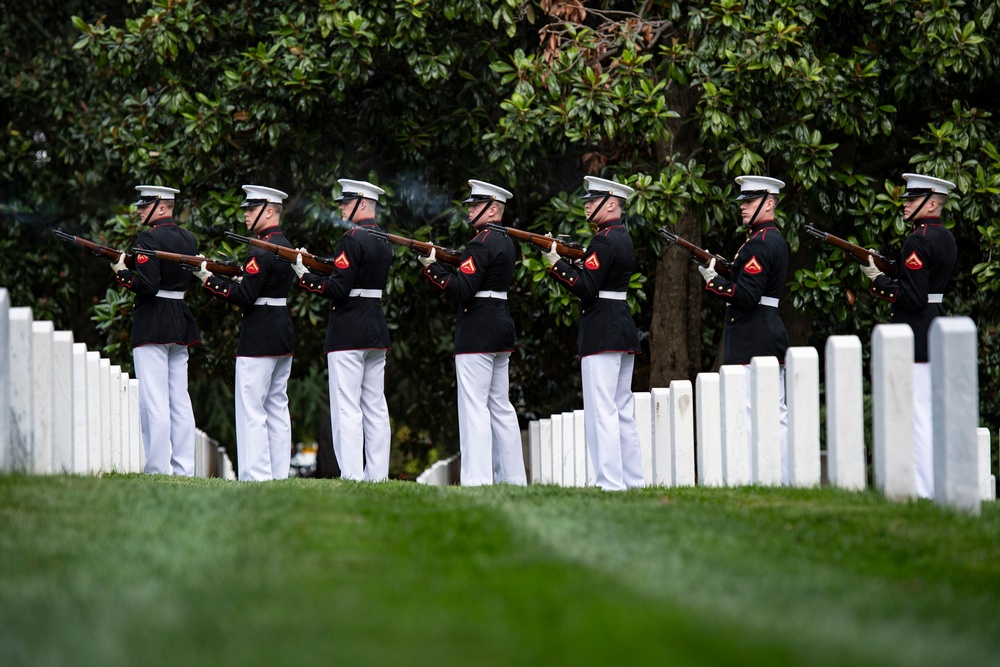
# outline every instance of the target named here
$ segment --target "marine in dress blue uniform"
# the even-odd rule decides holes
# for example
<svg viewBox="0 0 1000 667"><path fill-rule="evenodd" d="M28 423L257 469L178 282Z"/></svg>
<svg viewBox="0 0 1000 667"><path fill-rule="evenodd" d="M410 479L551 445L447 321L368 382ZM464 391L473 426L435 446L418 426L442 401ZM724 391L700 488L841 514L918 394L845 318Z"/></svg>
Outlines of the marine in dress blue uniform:
<svg viewBox="0 0 1000 667"><path fill-rule="evenodd" d="M783 291L788 267L788 246L773 220L780 190L785 184L780 180L768 177L744 175L735 179L741 190L736 199L739 204L743 223L749 236L734 258L730 279L726 280L714 271L714 258L707 267L699 267L709 293L727 302L725 319L723 363L727 365L744 365L747 373L748 419L748 447L750 424L750 380L749 365L753 357L775 356L781 365L779 388L779 411L781 442L781 483L788 483L787 426L787 411L784 386L784 361L789 342L788 333L777 311ZM752 451L748 460L753 462Z"/></svg>
<svg viewBox="0 0 1000 667"><path fill-rule="evenodd" d="M390 338L380 301L394 254L387 241L369 234L368 230L381 231L375 220L377 203L384 190L366 181L338 179L343 193L337 198L344 220L355 225L341 237L334 252L333 272L327 277L310 273L299 258L294 268L299 277L299 286L330 301L330 308L324 348L328 363L331 420L334 450L344 479L378 481L388 479L391 431L384 389L384 375L387 352L390 348Z"/></svg>
<svg viewBox="0 0 1000 667"><path fill-rule="evenodd" d="M202 268L196 273L209 293L240 308L242 315L235 370L235 393L238 469L240 481L262 481L288 478L292 444L287 388L295 347L294 329L287 307L287 296L295 279L291 264L264 250L252 246L242 269L242 280L232 281L221 278ZM243 185L247 198L241 205L248 232L267 242L292 248L280 229L280 218L286 193L265 186Z"/></svg>
<svg viewBox="0 0 1000 667"><path fill-rule="evenodd" d="M516 413L509 399L509 361L515 345L515 327L508 309L507 296L512 282L516 257L515 246L506 233L490 225L500 225L507 200L513 195L505 189L479 180L470 180L469 221L477 235L465 246L457 273L436 262L434 250L428 257L418 258L424 266L423 274L436 286L458 302L455 341L455 355L461 455L461 484L466 487L498 483L526 485L526 477L520 432Z"/></svg>
<svg viewBox="0 0 1000 667"><path fill-rule="evenodd" d="M903 211L906 222L913 224L913 230L905 240L897 264L899 277L891 279L879 271L871 258L862 270L872 281L870 291L872 296L892 303L891 322L910 325L914 335L913 397L914 401L914 441L916 488L919 497L932 498L934 489L931 372L928 356L928 338L932 319L946 315L943 305L946 296L953 288L957 280L957 244L952 234L942 223L940 217L954 183L936 177L908 173L902 175L906 183Z"/></svg>
<svg viewBox="0 0 1000 667"><path fill-rule="evenodd" d="M589 222L598 227L585 252L582 271L559 256L554 242L546 257L552 275L580 299L580 320L578 336L578 351L581 361L584 407L585 435L595 474L596 485L605 490L621 490L643 486L639 435L634 419L634 401L631 386L635 355L641 352L637 329L626 304L627 290L635 265L634 246L630 235L621 222L622 209L633 188L613 181L587 175L585 202Z"/></svg>
<svg viewBox="0 0 1000 667"><path fill-rule="evenodd" d="M194 476L195 424L188 388L188 347L200 341L200 334L188 305L184 301L184 293L191 279L191 273L175 263L158 261L154 255L136 254L134 271L126 269L123 254L113 266L118 283L135 294L132 331L132 349L136 376L139 381L140 423L146 461L144 473ZM196 242L191 232L178 226L173 219L175 195L180 191L169 187L139 185L139 198L135 203L137 213L150 228L140 233L136 241L137 248L187 254L196 254Z"/></svg>

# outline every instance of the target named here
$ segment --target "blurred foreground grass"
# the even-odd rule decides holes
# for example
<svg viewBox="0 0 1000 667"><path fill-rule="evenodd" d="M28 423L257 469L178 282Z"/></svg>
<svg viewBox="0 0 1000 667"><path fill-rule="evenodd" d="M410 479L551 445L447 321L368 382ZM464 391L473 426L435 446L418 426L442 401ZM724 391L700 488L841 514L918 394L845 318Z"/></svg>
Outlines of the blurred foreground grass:
<svg viewBox="0 0 1000 667"><path fill-rule="evenodd" d="M0 665L254 665L258 664L555 665L661 664L678 665L994 665L1000 650L1000 505L986 504L981 518L952 514L926 502L894 505L871 493L778 489L647 489L619 494L549 487L430 488L397 481L375 485L323 480L294 480L263 484L113 474L103 478L0 476Z"/></svg>

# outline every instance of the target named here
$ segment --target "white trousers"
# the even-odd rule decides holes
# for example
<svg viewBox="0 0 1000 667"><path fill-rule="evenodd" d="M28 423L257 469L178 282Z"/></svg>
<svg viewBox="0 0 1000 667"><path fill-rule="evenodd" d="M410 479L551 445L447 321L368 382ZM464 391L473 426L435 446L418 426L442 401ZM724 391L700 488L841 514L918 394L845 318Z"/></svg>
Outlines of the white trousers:
<svg viewBox="0 0 1000 667"><path fill-rule="evenodd" d="M639 437L634 418L634 402L631 386L634 363L634 355L618 352L607 352L583 357L581 363L586 439L595 473L596 485L605 490L621 490L643 486L643 481Z"/></svg>
<svg viewBox="0 0 1000 667"><path fill-rule="evenodd" d="M917 496L924 498L933 498L934 494L933 419L931 363L914 363L913 368L914 445L916 484Z"/></svg>
<svg viewBox="0 0 1000 667"><path fill-rule="evenodd" d="M781 470L781 485L788 485L790 477L789 472L788 441L788 416L785 387L785 366L781 364L779 370L779 387L778 391L779 405L779 423ZM747 423L747 442L749 471L753 470L752 417L751 369L750 365L744 365L746 376ZM756 479L751 481L756 483Z"/></svg>
<svg viewBox="0 0 1000 667"><path fill-rule="evenodd" d="M195 434L195 422L188 387L188 347L176 344L151 344L133 348L133 356L136 377L139 381L140 425L146 460L144 473L189 476L194 476Z"/></svg>
<svg viewBox="0 0 1000 667"><path fill-rule="evenodd" d="M495 482L522 485L527 484L520 431L515 410L509 400L509 352L489 353L459 354L455 356L461 453L461 485L466 486L488 485Z"/></svg>
<svg viewBox="0 0 1000 667"><path fill-rule="evenodd" d="M238 473L240 481L259 481L286 479L289 473L291 450L291 427L288 406L287 385L292 363L292 356L268 356L264 357L237 357L235 371L235 397Z"/></svg>
<svg viewBox="0 0 1000 667"><path fill-rule="evenodd" d="M331 352L327 354L331 419L334 451L344 479L356 480L380 481L388 478L391 431L384 390L385 350L364 349Z"/></svg>

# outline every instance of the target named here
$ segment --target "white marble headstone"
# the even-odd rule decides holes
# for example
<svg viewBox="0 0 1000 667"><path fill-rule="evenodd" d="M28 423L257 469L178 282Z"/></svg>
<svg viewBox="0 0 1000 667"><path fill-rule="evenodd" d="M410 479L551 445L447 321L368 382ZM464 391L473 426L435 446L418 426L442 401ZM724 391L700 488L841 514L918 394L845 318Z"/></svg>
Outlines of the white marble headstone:
<svg viewBox="0 0 1000 667"><path fill-rule="evenodd" d="M654 483L653 468L653 432L651 408L651 392L633 392L633 412L639 438L641 464L644 486L649 486Z"/></svg>
<svg viewBox="0 0 1000 667"><path fill-rule="evenodd" d="M88 410L89 412L87 389L87 366L86 359L87 351L85 343L74 343L72 348L73 386L73 472L77 474L85 474L89 473L88 460Z"/></svg>
<svg viewBox="0 0 1000 667"><path fill-rule="evenodd" d="M865 431L862 359L862 347L859 337L852 336L832 336L827 339L825 351L825 386L826 402L827 468L829 481L832 486L850 490L864 490L867 486L867 479L865 453Z"/></svg>
<svg viewBox="0 0 1000 667"><path fill-rule="evenodd" d="M914 448L913 375L914 346L912 330L907 324L884 324L875 326L872 336L872 400L873 452L876 487L888 498L896 500L913 499L916 495Z"/></svg>
<svg viewBox="0 0 1000 667"><path fill-rule="evenodd" d="M692 383L687 380L674 380L670 382L671 432L674 456L673 467L673 485L678 486L695 486L694 417L694 401Z"/></svg>
<svg viewBox="0 0 1000 667"><path fill-rule="evenodd" d="M789 485L803 487L820 486L820 419L819 396L819 362L817 350L811 347L789 347L786 353L786 399L788 411L788 457Z"/></svg>
<svg viewBox="0 0 1000 667"><path fill-rule="evenodd" d="M34 426L33 449L33 464L32 469L35 474L53 474L53 390L54 384L53 361L53 346L54 326L51 321L36 321L32 323L34 378L33 406Z"/></svg>
<svg viewBox="0 0 1000 667"><path fill-rule="evenodd" d="M939 317L932 322L929 334L929 354L932 375L934 462L934 500L937 504L979 515L981 510L977 429L979 425L978 356L978 341L975 323L969 317Z"/></svg>
<svg viewBox="0 0 1000 667"><path fill-rule="evenodd" d="M754 483L766 486L776 486L781 484L781 443L779 399L780 368L776 357L753 357L750 366L751 415L751 475Z"/></svg>
<svg viewBox="0 0 1000 667"><path fill-rule="evenodd" d="M529 421L528 428L529 450L529 482L532 484L539 484L540 449L539 434L539 423L537 420Z"/></svg>
<svg viewBox="0 0 1000 667"><path fill-rule="evenodd" d="M75 431L74 394L75 372L73 334L69 331L56 331L52 337L53 384L52 403L53 416L52 435L52 472L57 473L72 473L74 469L74 439Z"/></svg>
<svg viewBox="0 0 1000 667"><path fill-rule="evenodd" d="M751 484L749 448L750 435L747 420L747 369L740 365L728 365L720 367L721 428L723 459L723 473L725 486L733 487Z"/></svg>
<svg viewBox="0 0 1000 667"><path fill-rule="evenodd" d="M666 388L653 388L651 392L653 445L653 454L652 459L654 484L660 486L673 486L673 463L672 432L670 418L671 413L670 402L670 390Z"/></svg>
<svg viewBox="0 0 1000 667"><path fill-rule="evenodd" d="M698 484L705 486L723 486L723 457L722 446L720 376L716 373L699 373L696 378L695 390L696 402Z"/></svg>

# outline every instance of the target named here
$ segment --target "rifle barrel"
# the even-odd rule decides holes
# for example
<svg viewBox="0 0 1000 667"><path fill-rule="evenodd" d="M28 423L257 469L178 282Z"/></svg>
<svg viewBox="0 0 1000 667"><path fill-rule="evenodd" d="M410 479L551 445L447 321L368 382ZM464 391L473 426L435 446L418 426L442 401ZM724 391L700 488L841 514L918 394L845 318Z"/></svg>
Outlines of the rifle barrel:
<svg viewBox="0 0 1000 667"><path fill-rule="evenodd" d="M876 267L891 278L896 278L898 274L898 269L896 262L856 244L821 230L811 225L805 225L804 228L807 232L847 253L856 261L862 264L867 264L870 256Z"/></svg>
<svg viewBox="0 0 1000 667"><path fill-rule="evenodd" d="M717 254L713 254L660 226L657 231L667 240L669 244L680 248L688 253L692 262L702 265L707 267L714 258L715 262L715 271L721 276L726 279L731 278L731 272L732 263Z"/></svg>
<svg viewBox="0 0 1000 667"><path fill-rule="evenodd" d="M804 228L806 232L822 240L826 240L828 234L822 231L811 225L807 224Z"/></svg>

